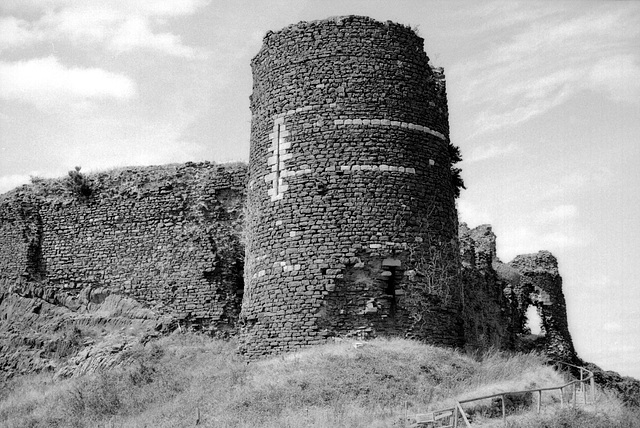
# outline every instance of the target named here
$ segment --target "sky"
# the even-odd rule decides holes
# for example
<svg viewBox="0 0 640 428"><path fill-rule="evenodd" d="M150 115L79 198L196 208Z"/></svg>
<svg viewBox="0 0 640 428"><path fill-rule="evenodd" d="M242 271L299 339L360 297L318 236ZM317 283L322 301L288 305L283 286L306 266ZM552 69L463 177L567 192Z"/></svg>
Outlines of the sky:
<svg viewBox="0 0 640 428"><path fill-rule="evenodd" d="M225 0L1 0L0 5L0 193L30 181L30 177L60 177L78 165L88 172L129 165L148 165L194 161L247 161L249 152L251 75L250 60L259 51L264 34L297 22L353 14L410 25L425 41L425 49L433 65L446 69L452 142L461 148L464 160L460 165L467 188L457 202L461 220L471 227L491 223L498 238L498 256L506 263L518 254L549 250L558 258L568 309L569 325L579 356L606 369L640 378L640 111L640 1L523 1L495 2L483 1Z"/></svg>

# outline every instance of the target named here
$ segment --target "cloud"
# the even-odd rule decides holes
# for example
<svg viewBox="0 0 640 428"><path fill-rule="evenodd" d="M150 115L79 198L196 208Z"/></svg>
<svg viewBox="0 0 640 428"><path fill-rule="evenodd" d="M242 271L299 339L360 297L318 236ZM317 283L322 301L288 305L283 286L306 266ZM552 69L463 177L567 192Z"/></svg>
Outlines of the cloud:
<svg viewBox="0 0 640 428"><path fill-rule="evenodd" d="M553 230L543 231L533 227L523 226L516 226L513 228L509 228L508 232L502 233L495 232L500 236L500 245L498 249L501 258L505 260L510 260L520 254L535 253L541 250L546 250L555 252L584 245L585 241L576 234L571 232L567 232L560 230Z"/></svg>
<svg viewBox="0 0 640 428"><path fill-rule="evenodd" d="M507 155L516 152L518 149L517 144L511 143L504 145L499 145L494 143L490 143L482 146L476 147L471 151L470 155L463 158L466 163L472 163L486 160Z"/></svg>
<svg viewBox="0 0 640 428"><path fill-rule="evenodd" d="M31 30L28 22L11 16L0 18L0 51L9 49L17 46L21 46L29 44L39 39L40 37L37 33Z"/></svg>
<svg viewBox="0 0 640 428"><path fill-rule="evenodd" d="M101 4L111 4L114 8L118 8L130 12L142 12L149 15L162 16L179 16L190 15L194 13L199 9L210 3L210 0L183 0L179 1L171 0L139 0L132 2L129 0L110 0L106 2L103 0L94 0L94 3Z"/></svg>
<svg viewBox="0 0 640 428"><path fill-rule="evenodd" d="M593 5L576 14L576 9L567 5L554 6L552 14L545 11L548 5L533 3L519 4L517 16L497 12L496 6L503 3L482 6L470 15L481 15L493 10L488 16L477 38L488 44L477 48L478 56L472 55L464 62L449 67L450 72L456 76L456 80L467 84L462 91L462 100L480 111L474 122L477 135L515 126L546 113L585 91L594 91L604 94L615 101L640 102L640 68L636 42L640 32L640 9L628 3L616 3L616 8ZM517 20L506 19L516 16Z"/></svg>
<svg viewBox="0 0 640 428"><path fill-rule="evenodd" d="M492 216L490 212L467 200L467 199L462 198L457 201L457 207L459 220L468 224L469 227L473 228L481 224L489 224L495 220Z"/></svg>
<svg viewBox="0 0 640 428"><path fill-rule="evenodd" d="M602 331L608 333L616 333L623 332L624 328L620 323L612 321L610 321L604 323L601 328Z"/></svg>
<svg viewBox="0 0 640 428"><path fill-rule="evenodd" d="M18 186L29 183L30 179L30 175L23 175L18 174L12 175L0 176L0 194L4 193Z"/></svg>
<svg viewBox="0 0 640 428"><path fill-rule="evenodd" d="M45 11L54 11L66 8L93 8L102 6L120 10L124 12L132 13L137 12L149 15L166 16L175 16L188 15L193 13L210 2L210 0L138 0L134 1L126 0L84 0L80 2L76 0L4 0L0 7L0 11L5 11L11 13L31 13Z"/></svg>
<svg viewBox="0 0 640 428"><path fill-rule="evenodd" d="M636 102L640 99L640 67L638 63L638 58L630 54L618 55L599 60L593 67L589 75L589 79L592 84L592 88L604 90L611 98L617 101Z"/></svg>
<svg viewBox="0 0 640 428"><path fill-rule="evenodd" d="M163 126L156 123L156 130L151 130L151 124L144 125L145 135L122 139L117 141L101 141L99 134L88 138L95 138L95 142L88 146L84 147L82 151L69 149L68 159L74 164L82 165L84 170L100 170L116 166L149 165L157 165L192 161L200 158L204 148L200 145L182 138L182 130L180 126L170 125Z"/></svg>
<svg viewBox="0 0 640 428"><path fill-rule="evenodd" d="M40 13L40 17L32 22L9 17L4 22L5 31L0 27L0 40L7 40L5 46L16 47L27 46L39 40L56 41L60 40L83 44L100 44L109 50L119 53L140 49L145 49L173 56L191 58L202 58L206 56L205 52L183 44L180 37L170 32L159 30L167 24L167 19L190 15L209 2L198 0L171 1L167 0L141 0L133 2L121 0L89 0L78 2L59 0L40 2L33 1L18 5L12 2L4 8L16 13L27 11L31 13Z"/></svg>
<svg viewBox="0 0 640 428"><path fill-rule="evenodd" d="M578 214L578 210L577 206L569 204L560 205L553 208L541 211L537 215L536 222L540 224L557 223L563 222L577 218Z"/></svg>
<svg viewBox="0 0 640 428"><path fill-rule="evenodd" d="M552 177L552 181L548 182L545 192L542 196L543 199L551 199L573 193L584 188L588 184L593 180L587 173L579 171L573 171L561 175L558 177Z"/></svg>
<svg viewBox="0 0 640 428"><path fill-rule="evenodd" d="M99 170L115 166L138 165L152 165L191 161L201 159L206 148L185 136L186 131L193 122L193 116L186 112L181 113L174 111L170 121L165 118L136 116L135 120L126 120L130 112L124 109L100 116L86 115L76 115L62 119L66 127L76 130L71 137L64 132L50 137L49 142L56 147L56 165L65 166L58 174L64 174L66 170L76 165L81 165L84 171Z"/></svg>
<svg viewBox="0 0 640 428"><path fill-rule="evenodd" d="M139 48L144 48L161 52L174 56L193 58L204 56L204 54L198 52L193 48L183 45L179 36L169 33L153 33L149 25L148 20L140 17L132 17L125 20L122 24L117 27L109 41L107 47L111 50L118 52L124 52L133 50Z"/></svg>
<svg viewBox="0 0 640 428"><path fill-rule="evenodd" d="M54 57L49 57L15 62L0 62L0 98L27 102L41 108L45 108L57 105L73 105L91 100L106 99L113 99L124 100L132 98L136 95L136 84L126 76L109 72L98 68L68 68L63 65Z"/></svg>

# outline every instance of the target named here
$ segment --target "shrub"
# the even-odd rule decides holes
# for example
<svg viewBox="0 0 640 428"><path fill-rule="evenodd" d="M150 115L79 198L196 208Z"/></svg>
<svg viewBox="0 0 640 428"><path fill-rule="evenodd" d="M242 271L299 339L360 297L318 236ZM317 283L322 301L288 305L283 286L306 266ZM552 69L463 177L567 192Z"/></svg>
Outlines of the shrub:
<svg viewBox="0 0 640 428"><path fill-rule="evenodd" d="M76 166L74 170L70 170L68 173L69 177L67 183L68 186L74 194L81 198L86 200L92 195L93 191L92 187L91 182L85 175L80 172L81 168L80 166Z"/></svg>

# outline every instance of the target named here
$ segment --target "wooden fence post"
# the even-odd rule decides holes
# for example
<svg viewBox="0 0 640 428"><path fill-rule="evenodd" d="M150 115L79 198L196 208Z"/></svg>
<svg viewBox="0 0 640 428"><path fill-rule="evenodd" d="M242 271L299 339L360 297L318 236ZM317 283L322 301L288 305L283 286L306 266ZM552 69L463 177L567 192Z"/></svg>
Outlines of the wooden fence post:
<svg viewBox="0 0 640 428"><path fill-rule="evenodd" d="M563 387L560 387L560 393L561 407L564 407L564 402Z"/></svg>
<svg viewBox="0 0 640 428"><path fill-rule="evenodd" d="M541 410L542 394L542 390L539 390L538 393L537 413L539 414Z"/></svg>
<svg viewBox="0 0 640 428"><path fill-rule="evenodd" d="M506 423L506 409L505 398L505 394L501 395L502 403L502 418L504 423Z"/></svg>
<svg viewBox="0 0 640 428"><path fill-rule="evenodd" d="M471 426L464 411L464 410L461 405L460 402L456 402L456 406L455 410L457 415L457 410L461 411L460 412L461 417L465 424L465 427L469 427Z"/></svg>
<svg viewBox="0 0 640 428"><path fill-rule="evenodd" d="M454 423L453 427L456 428L458 427L458 408L456 407L454 407L454 414L453 412L454 419Z"/></svg>

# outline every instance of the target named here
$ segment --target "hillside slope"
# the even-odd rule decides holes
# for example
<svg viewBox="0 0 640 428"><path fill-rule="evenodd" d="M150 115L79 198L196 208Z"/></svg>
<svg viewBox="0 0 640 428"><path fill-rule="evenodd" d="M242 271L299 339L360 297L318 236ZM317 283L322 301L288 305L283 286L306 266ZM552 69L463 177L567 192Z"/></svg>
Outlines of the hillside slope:
<svg viewBox="0 0 640 428"><path fill-rule="evenodd" d="M536 354L516 354L512 356L492 352L476 359L450 350L399 339L358 342L342 341L249 364L234 352L235 343L191 334L174 334L143 346L139 345L124 353L121 363L114 368L65 380L56 380L50 375L17 378L3 388L0 404L0 427L77 427L102 426L125 427L184 427L197 425L211 427L370 427L405 426L404 415L446 407L457 400L499 392L562 384L564 380ZM525 409L511 419L523 426L563 426L634 427L633 418L640 415L622 409L618 401L601 394L599 413L589 413L578 410L559 410L551 395L544 399L546 413L538 418ZM556 425L543 423L570 418L580 424ZM478 425L481 412L469 409ZM598 425L588 425L583 421L592 421ZM484 425L493 421L485 418Z"/></svg>

